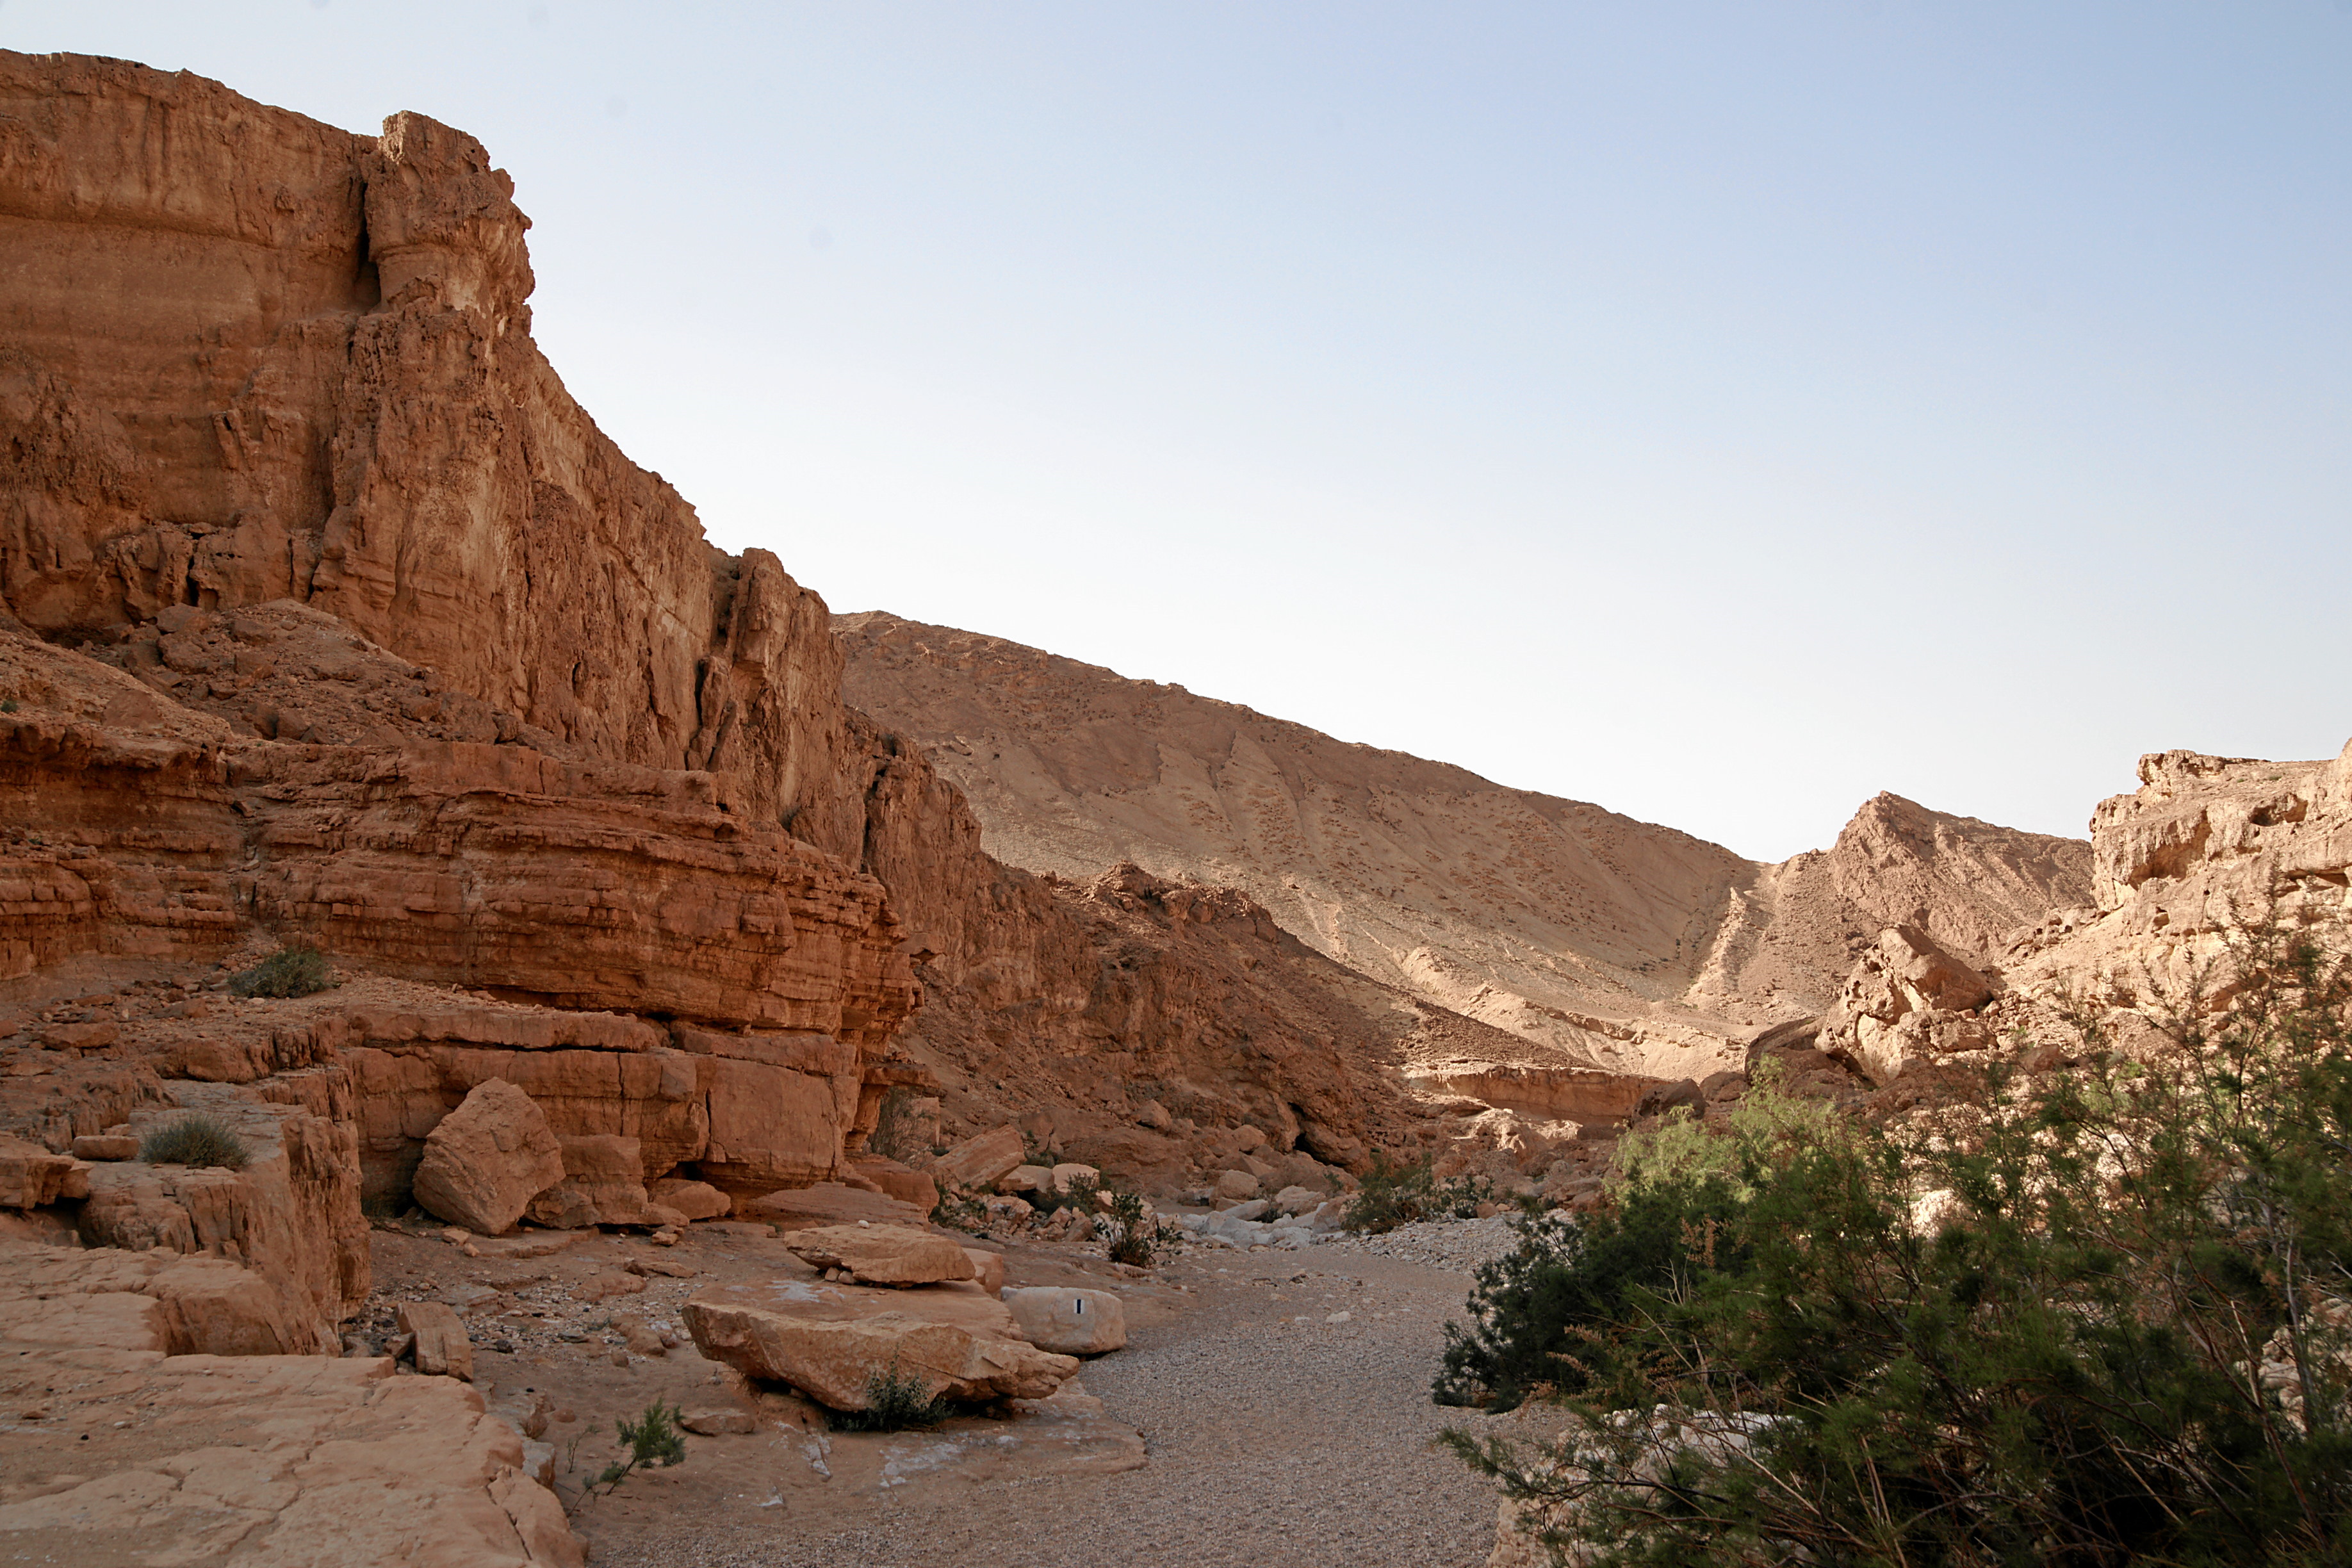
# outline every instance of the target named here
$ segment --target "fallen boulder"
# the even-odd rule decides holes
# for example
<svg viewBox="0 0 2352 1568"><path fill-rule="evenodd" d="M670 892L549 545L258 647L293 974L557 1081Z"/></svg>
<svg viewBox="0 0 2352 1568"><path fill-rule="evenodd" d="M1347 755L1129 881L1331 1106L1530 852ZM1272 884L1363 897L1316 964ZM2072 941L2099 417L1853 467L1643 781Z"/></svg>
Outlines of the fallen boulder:
<svg viewBox="0 0 2352 1568"><path fill-rule="evenodd" d="M612 1134L560 1137L563 1179L530 1198L525 1212L531 1220L551 1228L575 1229L601 1225L642 1226L655 1223L652 1201L643 1182L642 1146L639 1139Z"/></svg>
<svg viewBox="0 0 2352 1568"><path fill-rule="evenodd" d="M1041 1349L1069 1355L1094 1355L1121 1349L1126 1342L1123 1305L1118 1295L1106 1291L1075 1288L1039 1287L1005 1289L1002 1297L1024 1336Z"/></svg>
<svg viewBox="0 0 2352 1568"><path fill-rule="evenodd" d="M1024 1151L1020 1129L1009 1123L965 1141L932 1161L930 1172L942 1185L970 1189L984 1189L992 1186L999 1178L1024 1163Z"/></svg>
<svg viewBox="0 0 2352 1568"><path fill-rule="evenodd" d="M473 1356L470 1339L463 1322L453 1309L441 1302L403 1302L396 1308L395 1325L400 1332L414 1336L414 1355L417 1373L427 1375L449 1375L470 1383L473 1379Z"/></svg>
<svg viewBox="0 0 2352 1568"><path fill-rule="evenodd" d="M732 1201L727 1194L706 1183L677 1178L666 1178L650 1183L646 1192L651 1202L685 1216L688 1221L706 1220L724 1216L731 1211Z"/></svg>
<svg viewBox="0 0 2352 1568"><path fill-rule="evenodd" d="M866 1409L870 1384L878 1377L890 1375L915 1380L925 1397L975 1401L1045 1398L1079 1368L1077 1360L1041 1350L1020 1338L1008 1309L971 1287L953 1285L889 1295L782 1280L756 1285L713 1288L688 1300L680 1314L700 1353L756 1379L787 1384L835 1410Z"/></svg>
<svg viewBox="0 0 2352 1568"><path fill-rule="evenodd" d="M474 1087L457 1109L443 1119L427 1136L413 1185L416 1203L435 1216L488 1236L511 1230L534 1197L565 1178L562 1145L537 1105L523 1090L502 1079L490 1079Z"/></svg>
<svg viewBox="0 0 2352 1568"><path fill-rule="evenodd" d="M856 1283L904 1287L973 1279L976 1269L961 1246L946 1237L898 1226L867 1224L820 1227L792 1232L783 1239L786 1247L816 1268L844 1269Z"/></svg>

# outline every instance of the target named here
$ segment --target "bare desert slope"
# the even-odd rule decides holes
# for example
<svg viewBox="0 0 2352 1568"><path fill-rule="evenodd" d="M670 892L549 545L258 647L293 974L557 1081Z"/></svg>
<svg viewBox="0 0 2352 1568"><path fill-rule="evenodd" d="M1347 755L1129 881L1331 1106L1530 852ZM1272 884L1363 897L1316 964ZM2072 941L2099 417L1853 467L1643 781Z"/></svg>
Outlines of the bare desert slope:
<svg viewBox="0 0 2352 1568"><path fill-rule="evenodd" d="M1553 1059L1671 1076L1710 1070L1757 1027L1823 1010L1860 951L1885 923L1921 922L1956 950L1990 956L2010 931L2092 895L2087 843L2013 831L1883 795L1864 805L1832 848L1773 865L1592 805L1505 787L1460 768L1335 739L1295 723L997 638L867 613L835 616L847 701L913 740L971 803L990 853L1023 868L1083 879L1129 859L1162 878L1243 888L1296 937L1365 974L1521 1037Z"/></svg>

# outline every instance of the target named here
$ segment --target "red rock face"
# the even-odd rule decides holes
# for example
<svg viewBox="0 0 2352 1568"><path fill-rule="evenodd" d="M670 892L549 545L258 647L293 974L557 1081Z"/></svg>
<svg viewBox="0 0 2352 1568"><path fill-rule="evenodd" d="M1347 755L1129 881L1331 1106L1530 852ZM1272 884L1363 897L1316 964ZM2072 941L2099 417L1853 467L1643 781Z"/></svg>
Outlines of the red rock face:
<svg viewBox="0 0 2352 1568"><path fill-rule="evenodd" d="M0 238L11 261L11 309L0 334L0 1051L45 1049L0 1084L0 1119L53 1142L102 1131L175 1081L204 1080L267 1100L305 1072L331 1077L368 1196L400 1203L427 1132L478 1083L499 1076L530 1092L561 1138L635 1140L648 1183L676 1173L743 1194L843 1176L893 1087L936 1094L940 1068L958 1076L945 1115L966 1129L1032 1111L1129 1173L1213 1168L1200 1138L1255 1120L1285 1152L1304 1144L1348 1161L1406 1131L1401 1097L1374 1070L1406 1041L1477 1026L1399 997L1285 939L1249 900L1153 884L1087 890L1012 871L983 855L970 810L916 749L845 706L825 607L764 553L722 554L667 483L630 463L572 400L530 339L528 221L478 142L415 114L368 137L256 104L205 79L89 58L0 54ZM203 1016L126 986L170 982L281 940L317 942L348 975L443 989L396 1006L352 995ZM1173 1107L1175 1139L1130 1125L1147 1102ZM907 1034L920 984L937 998L929 1027Z"/></svg>
<svg viewBox="0 0 2352 1568"><path fill-rule="evenodd" d="M205 79L110 61L0 53L0 239L11 259L10 310L0 381L12 440L0 458L0 595L15 617L42 636L110 635L181 604L208 609L305 600L487 703L585 753L660 768L733 772L753 815L854 857L863 830L825 610L762 552L731 559L708 546L692 510L666 482L629 462L572 400L529 338L527 222L478 142L416 114L393 116L381 137L359 136L251 102Z"/></svg>

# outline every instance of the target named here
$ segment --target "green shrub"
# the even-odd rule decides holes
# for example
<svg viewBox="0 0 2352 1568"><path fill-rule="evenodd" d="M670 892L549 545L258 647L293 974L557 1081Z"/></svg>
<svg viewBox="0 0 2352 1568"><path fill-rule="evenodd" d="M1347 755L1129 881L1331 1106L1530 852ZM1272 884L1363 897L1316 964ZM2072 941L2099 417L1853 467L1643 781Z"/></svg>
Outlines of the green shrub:
<svg viewBox="0 0 2352 1568"><path fill-rule="evenodd" d="M933 1224L975 1235L984 1234L990 1227L991 1216L986 1205L986 1194L958 1188L942 1188L940 1200L931 1215Z"/></svg>
<svg viewBox="0 0 2352 1568"><path fill-rule="evenodd" d="M1142 1197L1130 1192L1114 1191L1107 1216L1109 1232L1107 1256L1112 1261L1144 1268L1152 1265L1161 1247L1160 1224L1155 1216L1146 1216Z"/></svg>
<svg viewBox="0 0 2352 1568"><path fill-rule="evenodd" d="M923 1378L910 1373L901 1373L895 1360L890 1369L870 1374L866 1388L866 1407L860 1411L832 1412L828 1422L835 1430L859 1432L888 1432L933 1426L948 1415L950 1405L944 1397L932 1397Z"/></svg>
<svg viewBox="0 0 2352 1568"><path fill-rule="evenodd" d="M1494 1200L1494 1187L1485 1178L1455 1177L1441 1183L1435 1179L1430 1155L1410 1163L1393 1163L1382 1150L1372 1153L1372 1170L1363 1176L1358 1192L1347 1209L1343 1222L1348 1229L1378 1234L1402 1225L1430 1219L1473 1217L1479 1204Z"/></svg>
<svg viewBox="0 0 2352 1568"><path fill-rule="evenodd" d="M1534 1396L1580 1394L1610 1375L1624 1350L1622 1325L1646 1294L1665 1292L1704 1261L1717 1261L1723 1225L1739 1207L1729 1181L1720 1175L1631 1189L1614 1205L1578 1220L1561 1212L1519 1220L1515 1251L1480 1267L1468 1303L1470 1324L1446 1323L1443 1367L1432 1388L1438 1404L1507 1410Z"/></svg>
<svg viewBox="0 0 2352 1568"><path fill-rule="evenodd" d="M241 997L258 996L282 998L306 996L329 989L332 984L324 957L316 948L287 946L255 965L230 977L229 991Z"/></svg>
<svg viewBox="0 0 2352 1568"><path fill-rule="evenodd" d="M1725 1138L1704 1174L1688 1163L1624 1190L1625 1216L1645 1193L1688 1205L1676 1259L1612 1302L1597 1289L1529 1308L1606 1347L1580 1388L1559 1394L1572 1418L1559 1441L1529 1446L1452 1433L1453 1446L1516 1497L1541 1506L1546 1544L1587 1563L2316 1564L2352 1557L2352 963L2268 920L2232 933L2231 989L2194 987L2168 1019L2168 1047L2141 1063L2114 1059L2087 1018L2081 1071L1997 1085L1985 1110L1913 1134L1839 1120ZM1918 1198L1948 1194L1931 1223Z"/></svg>
<svg viewBox="0 0 2352 1568"><path fill-rule="evenodd" d="M168 1164L241 1170L248 1163L248 1153L241 1139L225 1121L207 1113L190 1113L145 1135L141 1144L141 1159L150 1164Z"/></svg>
<svg viewBox="0 0 2352 1568"><path fill-rule="evenodd" d="M1099 1178L1073 1174L1063 1190L1056 1191L1050 1184L1045 1189L1026 1194L1025 1197L1039 1216L1047 1215L1065 1208L1076 1208L1084 1213L1092 1214L1099 1211L1097 1194L1103 1190Z"/></svg>
<svg viewBox="0 0 2352 1568"><path fill-rule="evenodd" d="M635 1470L655 1465L675 1467L687 1458L682 1432L677 1425L683 1412L677 1405L666 1406L657 1399L647 1406L637 1421L616 1420L616 1434L625 1451L623 1458L609 1463L589 1484L589 1492L601 1486L608 1496Z"/></svg>

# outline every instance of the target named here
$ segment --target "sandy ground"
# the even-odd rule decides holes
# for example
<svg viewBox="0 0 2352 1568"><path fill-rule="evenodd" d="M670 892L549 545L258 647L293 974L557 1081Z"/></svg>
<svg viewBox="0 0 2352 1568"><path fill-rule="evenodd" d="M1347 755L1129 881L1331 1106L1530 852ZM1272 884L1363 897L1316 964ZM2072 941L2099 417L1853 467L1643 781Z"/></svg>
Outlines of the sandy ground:
<svg viewBox="0 0 2352 1568"><path fill-rule="evenodd" d="M1100 1261L1055 1248L1013 1247L1007 1257L1013 1283L1073 1282L1118 1289L1129 1306L1129 1347L1089 1363L1082 1383L1103 1402L1103 1427L1142 1434L1146 1463L1117 1473L1087 1473L1133 1459L1114 1443L1062 1442L999 1422L960 1420L930 1434L818 1435L770 1399L752 1435L690 1438L688 1461L572 1506L597 1568L782 1568L825 1563L909 1568L980 1563L1076 1568L1097 1565L1467 1565L1483 1563L1493 1542L1494 1493L1429 1441L1439 1427L1465 1416L1428 1402L1443 1321L1461 1309L1465 1275L1329 1247L1295 1253L1194 1252L1137 1280L1108 1279ZM611 1416L658 1394L704 1405L743 1397L690 1347L615 1366L589 1344L484 1357L485 1375L512 1395L520 1378L575 1417L551 1430L567 1493L610 1454ZM780 1247L736 1239L676 1249L705 1270L692 1284L779 1266Z"/></svg>

